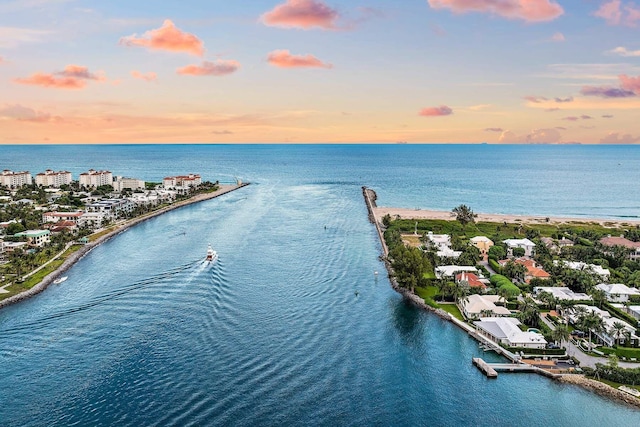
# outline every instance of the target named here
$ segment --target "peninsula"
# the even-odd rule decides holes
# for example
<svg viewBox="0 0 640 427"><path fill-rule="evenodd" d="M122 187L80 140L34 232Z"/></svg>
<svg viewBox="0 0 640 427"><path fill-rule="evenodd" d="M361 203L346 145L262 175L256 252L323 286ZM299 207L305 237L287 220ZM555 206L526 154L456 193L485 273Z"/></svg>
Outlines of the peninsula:
<svg viewBox="0 0 640 427"><path fill-rule="evenodd" d="M640 315L640 220L623 220L476 214L465 204L448 211L376 207L377 194L364 186L363 193L371 221L375 226L381 240L383 256L393 288L414 303L454 323L478 341L485 351L494 351L510 360L508 364L492 364L475 357L473 362L488 375L497 376L496 371L518 372L523 371L535 372L564 382L581 385L599 393L640 407L640 334L638 322Z"/></svg>

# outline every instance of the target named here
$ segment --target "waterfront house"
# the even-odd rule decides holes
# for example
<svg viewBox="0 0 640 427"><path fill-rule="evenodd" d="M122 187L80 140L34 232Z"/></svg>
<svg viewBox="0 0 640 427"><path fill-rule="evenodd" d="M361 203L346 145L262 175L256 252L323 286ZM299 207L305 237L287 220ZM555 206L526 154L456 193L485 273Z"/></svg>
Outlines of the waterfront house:
<svg viewBox="0 0 640 427"><path fill-rule="evenodd" d="M640 242L634 242L623 237L624 236L617 237L613 237L609 236L601 239L600 242L601 244L608 247L621 246L627 248L630 252L628 256L630 260L635 261L640 260Z"/></svg>
<svg viewBox="0 0 640 427"><path fill-rule="evenodd" d="M14 237L23 237L27 239L27 243L33 246L41 247L50 242L50 238L51 232L48 230L29 230L14 234Z"/></svg>
<svg viewBox="0 0 640 427"><path fill-rule="evenodd" d="M446 234L435 234L430 231L425 236L429 246L436 249L436 256L443 258L451 258L456 259L463 253L460 251L454 251L451 247L451 240L450 235Z"/></svg>
<svg viewBox="0 0 640 427"><path fill-rule="evenodd" d="M437 279L446 278L450 278L448 279L454 278L455 274L461 272L470 272L477 273L478 271L476 267L470 266L448 265L440 266L435 268L435 274Z"/></svg>
<svg viewBox="0 0 640 427"><path fill-rule="evenodd" d="M623 284L618 283L610 284L601 283L601 284L596 285L596 289L603 290L609 302L618 302L623 303L629 300L629 296L640 296L640 291L635 288L631 288Z"/></svg>
<svg viewBox="0 0 640 427"><path fill-rule="evenodd" d="M567 287L534 287L533 290L534 296L538 297L542 292L548 293L554 296L554 298L558 300L569 301L591 301L592 297L584 293L576 293Z"/></svg>
<svg viewBox="0 0 640 427"><path fill-rule="evenodd" d="M524 239L508 239L503 241L507 246L509 255L513 257L512 251L516 248L522 248L526 252L523 254L527 257L531 257L534 255L535 243L525 237Z"/></svg>
<svg viewBox="0 0 640 427"><path fill-rule="evenodd" d="M519 328L520 323L518 319L510 317L486 317L474 322L477 332L482 335L499 344L509 347L544 349L548 343L542 334L532 331L523 331Z"/></svg>
<svg viewBox="0 0 640 427"><path fill-rule="evenodd" d="M473 294L475 295L470 295L463 300L460 308L466 319L477 319L483 317L498 317L511 315L511 312L505 306L496 305L496 303L505 302L504 298L497 295L485 295Z"/></svg>
<svg viewBox="0 0 640 427"><path fill-rule="evenodd" d="M83 212L81 211L77 211L73 212L47 212L43 214L43 222L46 223L50 222L52 223L56 223L60 221L73 221L74 223L82 216Z"/></svg>
<svg viewBox="0 0 640 427"><path fill-rule="evenodd" d="M623 344L626 339L630 339L630 345L635 346L638 344L639 337L636 336L636 328L630 325L626 322L611 315L608 311L597 308L598 307L583 305L578 305L575 307L582 307L585 311L594 313L602 319L602 329L598 330L593 330L592 333L599 341L608 346L612 346L618 344ZM616 335L616 327L613 325L617 324L621 324L624 328L622 332L626 332L627 337L623 334L619 336ZM569 316L569 321L575 325L578 321L578 317L575 313L574 309Z"/></svg>
<svg viewBox="0 0 640 427"><path fill-rule="evenodd" d="M470 239L470 243L474 246L479 249L482 255L486 255L487 254L489 249L494 245L494 242L487 237L485 236L477 236Z"/></svg>
<svg viewBox="0 0 640 427"><path fill-rule="evenodd" d="M87 205L86 206L87 212L98 212L103 213L112 218L115 218L129 214L134 210L136 205L133 201L126 199L103 199Z"/></svg>
<svg viewBox="0 0 640 427"><path fill-rule="evenodd" d="M104 212L84 212L82 216L78 218L77 223L78 227L86 227L90 229L96 229L102 227L102 223L106 220L111 219L110 215Z"/></svg>

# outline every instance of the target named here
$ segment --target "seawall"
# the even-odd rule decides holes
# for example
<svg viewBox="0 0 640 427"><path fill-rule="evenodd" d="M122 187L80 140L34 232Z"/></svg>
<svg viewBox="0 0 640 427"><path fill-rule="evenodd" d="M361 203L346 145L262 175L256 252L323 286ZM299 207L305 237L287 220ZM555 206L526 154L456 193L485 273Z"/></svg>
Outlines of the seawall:
<svg viewBox="0 0 640 427"><path fill-rule="evenodd" d="M245 183L238 185L230 185L220 186L219 190L209 193L202 193L185 200L178 202L140 217L134 218L114 228L114 230L85 245L66 259L60 267L43 278L44 279L31 288L4 300L0 301L0 309L27 299L45 290L53 281L70 268L85 255L94 248L115 236L136 225L165 213L188 205L215 198L249 185L251 183Z"/></svg>

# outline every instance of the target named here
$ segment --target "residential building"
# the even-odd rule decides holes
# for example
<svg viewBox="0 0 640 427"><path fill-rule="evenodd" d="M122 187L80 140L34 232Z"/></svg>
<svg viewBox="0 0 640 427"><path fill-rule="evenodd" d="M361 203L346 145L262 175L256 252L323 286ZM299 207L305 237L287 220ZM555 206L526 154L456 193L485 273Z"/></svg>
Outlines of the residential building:
<svg viewBox="0 0 640 427"><path fill-rule="evenodd" d="M485 236L477 236L470 239L470 243L480 250L480 251L482 255L486 255L487 254L489 249L494 245L494 242L487 237Z"/></svg>
<svg viewBox="0 0 640 427"><path fill-rule="evenodd" d="M1 246L1 248L0 252L3 253L10 253L14 251L15 249L22 248L28 245L28 243L26 242L2 242L0 246Z"/></svg>
<svg viewBox="0 0 640 427"><path fill-rule="evenodd" d="M594 306L578 305L574 307L581 307L588 312L594 313L602 319L602 330L593 330L592 333L602 342L608 346L612 346L616 344L623 344L627 337L630 341L630 345L634 346L638 343L639 337L636 336L636 328L630 325L626 322L611 315L608 311L602 310ZM623 325L627 336L626 338L625 335L619 336L616 335L616 328L613 326L617 323ZM569 316L570 323L576 324L579 320L574 310Z"/></svg>
<svg viewBox="0 0 640 427"><path fill-rule="evenodd" d="M103 213L111 218L115 218L129 214L134 210L136 205L133 201L126 199L103 199L105 200L100 200L85 206L88 212L98 212Z"/></svg>
<svg viewBox="0 0 640 427"><path fill-rule="evenodd" d="M558 248L571 247L574 245L574 241L570 240L563 236L562 238L557 241Z"/></svg>
<svg viewBox="0 0 640 427"><path fill-rule="evenodd" d="M627 312L631 315L636 319L640 321L640 305L631 305L633 306L629 306Z"/></svg>
<svg viewBox="0 0 640 427"><path fill-rule="evenodd" d="M599 265L593 264L588 264L583 262L569 261L557 261L557 260L553 263L557 265L560 263L567 268L574 270L586 270L598 275L604 281L608 281L610 276L610 270L606 269Z"/></svg>
<svg viewBox="0 0 640 427"><path fill-rule="evenodd" d="M462 301L460 309L466 319L477 319L483 317L493 317L508 316L512 314L506 307L497 305L496 303L505 301L504 298L497 295L484 295L474 294L469 296Z"/></svg>
<svg viewBox="0 0 640 427"><path fill-rule="evenodd" d="M526 272L524 278L525 283L530 283L531 279L535 278L540 279L549 279L551 275L538 265L533 259L523 258L519 258L512 261L516 263L525 266ZM499 264L503 266L507 264L510 260L500 260Z"/></svg>
<svg viewBox="0 0 640 427"><path fill-rule="evenodd" d="M640 242L634 242L625 238L622 236L618 237L614 237L608 236L600 240L600 243L604 245L609 247L620 246L624 247L630 250L629 259L635 261L640 259Z"/></svg>
<svg viewBox="0 0 640 427"><path fill-rule="evenodd" d="M105 185L112 185L113 181L113 176L111 172L106 170L102 171L98 171L91 169L88 171L80 174L79 181L80 186L83 186L87 188L94 188Z"/></svg>
<svg viewBox="0 0 640 427"><path fill-rule="evenodd" d="M72 232L76 231L78 227L77 225L77 221L66 221L65 220L57 222L51 226L50 230L52 233L56 233L61 232L66 230L67 231Z"/></svg>
<svg viewBox="0 0 640 427"><path fill-rule="evenodd" d="M507 245L508 249L509 255L512 256L512 250L516 248L521 248L525 250L524 256L529 257L533 257L535 248L535 243L525 237L524 239L509 239L502 241Z"/></svg>
<svg viewBox="0 0 640 427"><path fill-rule="evenodd" d="M464 272L470 272L477 273L478 271L476 267L470 266L448 265L443 266L439 266L435 268L435 274L438 279L443 278L454 278L455 273Z"/></svg>
<svg viewBox="0 0 640 427"><path fill-rule="evenodd" d="M184 188L197 186L201 184L201 176L198 174L188 174L190 175L170 176L163 178L163 185L166 189L184 187Z"/></svg>
<svg viewBox="0 0 640 427"><path fill-rule="evenodd" d="M520 323L518 319L510 317L486 317L474 322L478 333L499 344L509 347L516 347L542 349L546 347L547 343L542 334L531 331L523 331L519 328Z"/></svg>
<svg viewBox="0 0 640 427"><path fill-rule="evenodd" d="M78 227L86 227L90 229L96 229L102 227L103 221L111 219L110 215L104 212L84 212L82 216L78 218L77 223Z"/></svg>
<svg viewBox="0 0 640 427"><path fill-rule="evenodd" d="M70 172L66 171L60 171L56 172L52 170L48 169L44 172L38 173L35 178L36 185L47 187L53 187L57 188L63 185L67 185L71 184L72 180L72 176Z"/></svg>
<svg viewBox="0 0 640 427"><path fill-rule="evenodd" d="M540 295L540 293L544 292L549 293L554 296L557 300L572 301L591 301L592 297L584 293L576 293L567 287L534 287L533 292L536 297Z"/></svg>
<svg viewBox="0 0 640 427"><path fill-rule="evenodd" d="M55 223L59 221L72 221L76 223L83 213L82 211L78 211L74 212L47 212L43 214L43 222L46 223L50 222Z"/></svg>
<svg viewBox="0 0 640 427"><path fill-rule="evenodd" d="M0 184L9 188L16 188L20 187L24 185L32 185L32 178L30 172L26 171L15 172L8 170L3 170L0 176Z"/></svg>
<svg viewBox="0 0 640 427"><path fill-rule="evenodd" d="M24 237L27 239L27 243L33 246L41 247L50 242L50 238L51 232L48 230L29 230L14 234L14 237Z"/></svg>
<svg viewBox="0 0 640 427"><path fill-rule="evenodd" d="M612 284L608 284L602 283L595 286L597 287L595 288L604 291L609 302L618 302L623 303L629 300L629 296L640 296L640 291L635 288L631 288L623 284L618 283Z"/></svg>
<svg viewBox="0 0 640 427"><path fill-rule="evenodd" d="M145 190L145 181L132 178L128 178L119 176L113 181L112 185L115 191L121 192L125 189L136 190Z"/></svg>
<svg viewBox="0 0 640 427"><path fill-rule="evenodd" d="M426 236L426 238L431 246L436 249L436 256L443 258L451 258L456 259L463 253L460 251L454 251L451 247L451 240L449 234L433 234L433 232L429 231Z"/></svg>
<svg viewBox="0 0 640 427"><path fill-rule="evenodd" d="M456 283L465 283L468 287L473 288L480 289L483 291L487 289L487 285L488 279L480 279L476 274L469 272L463 272L455 275L455 279Z"/></svg>

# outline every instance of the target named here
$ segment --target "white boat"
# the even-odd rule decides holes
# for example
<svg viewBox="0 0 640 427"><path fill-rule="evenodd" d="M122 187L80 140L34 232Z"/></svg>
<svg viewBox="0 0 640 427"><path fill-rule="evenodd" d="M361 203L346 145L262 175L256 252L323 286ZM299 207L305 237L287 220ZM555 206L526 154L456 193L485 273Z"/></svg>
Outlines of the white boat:
<svg viewBox="0 0 640 427"><path fill-rule="evenodd" d="M213 249L209 243L206 256L206 261L211 262L213 262L217 260L218 258L217 252L214 250Z"/></svg>
<svg viewBox="0 0 640 427"><path fill-rule="evenodd" d="M65 276L61 277L53 281L54 284L59 284L67 280L68 278L68 276Z"/></svg>

